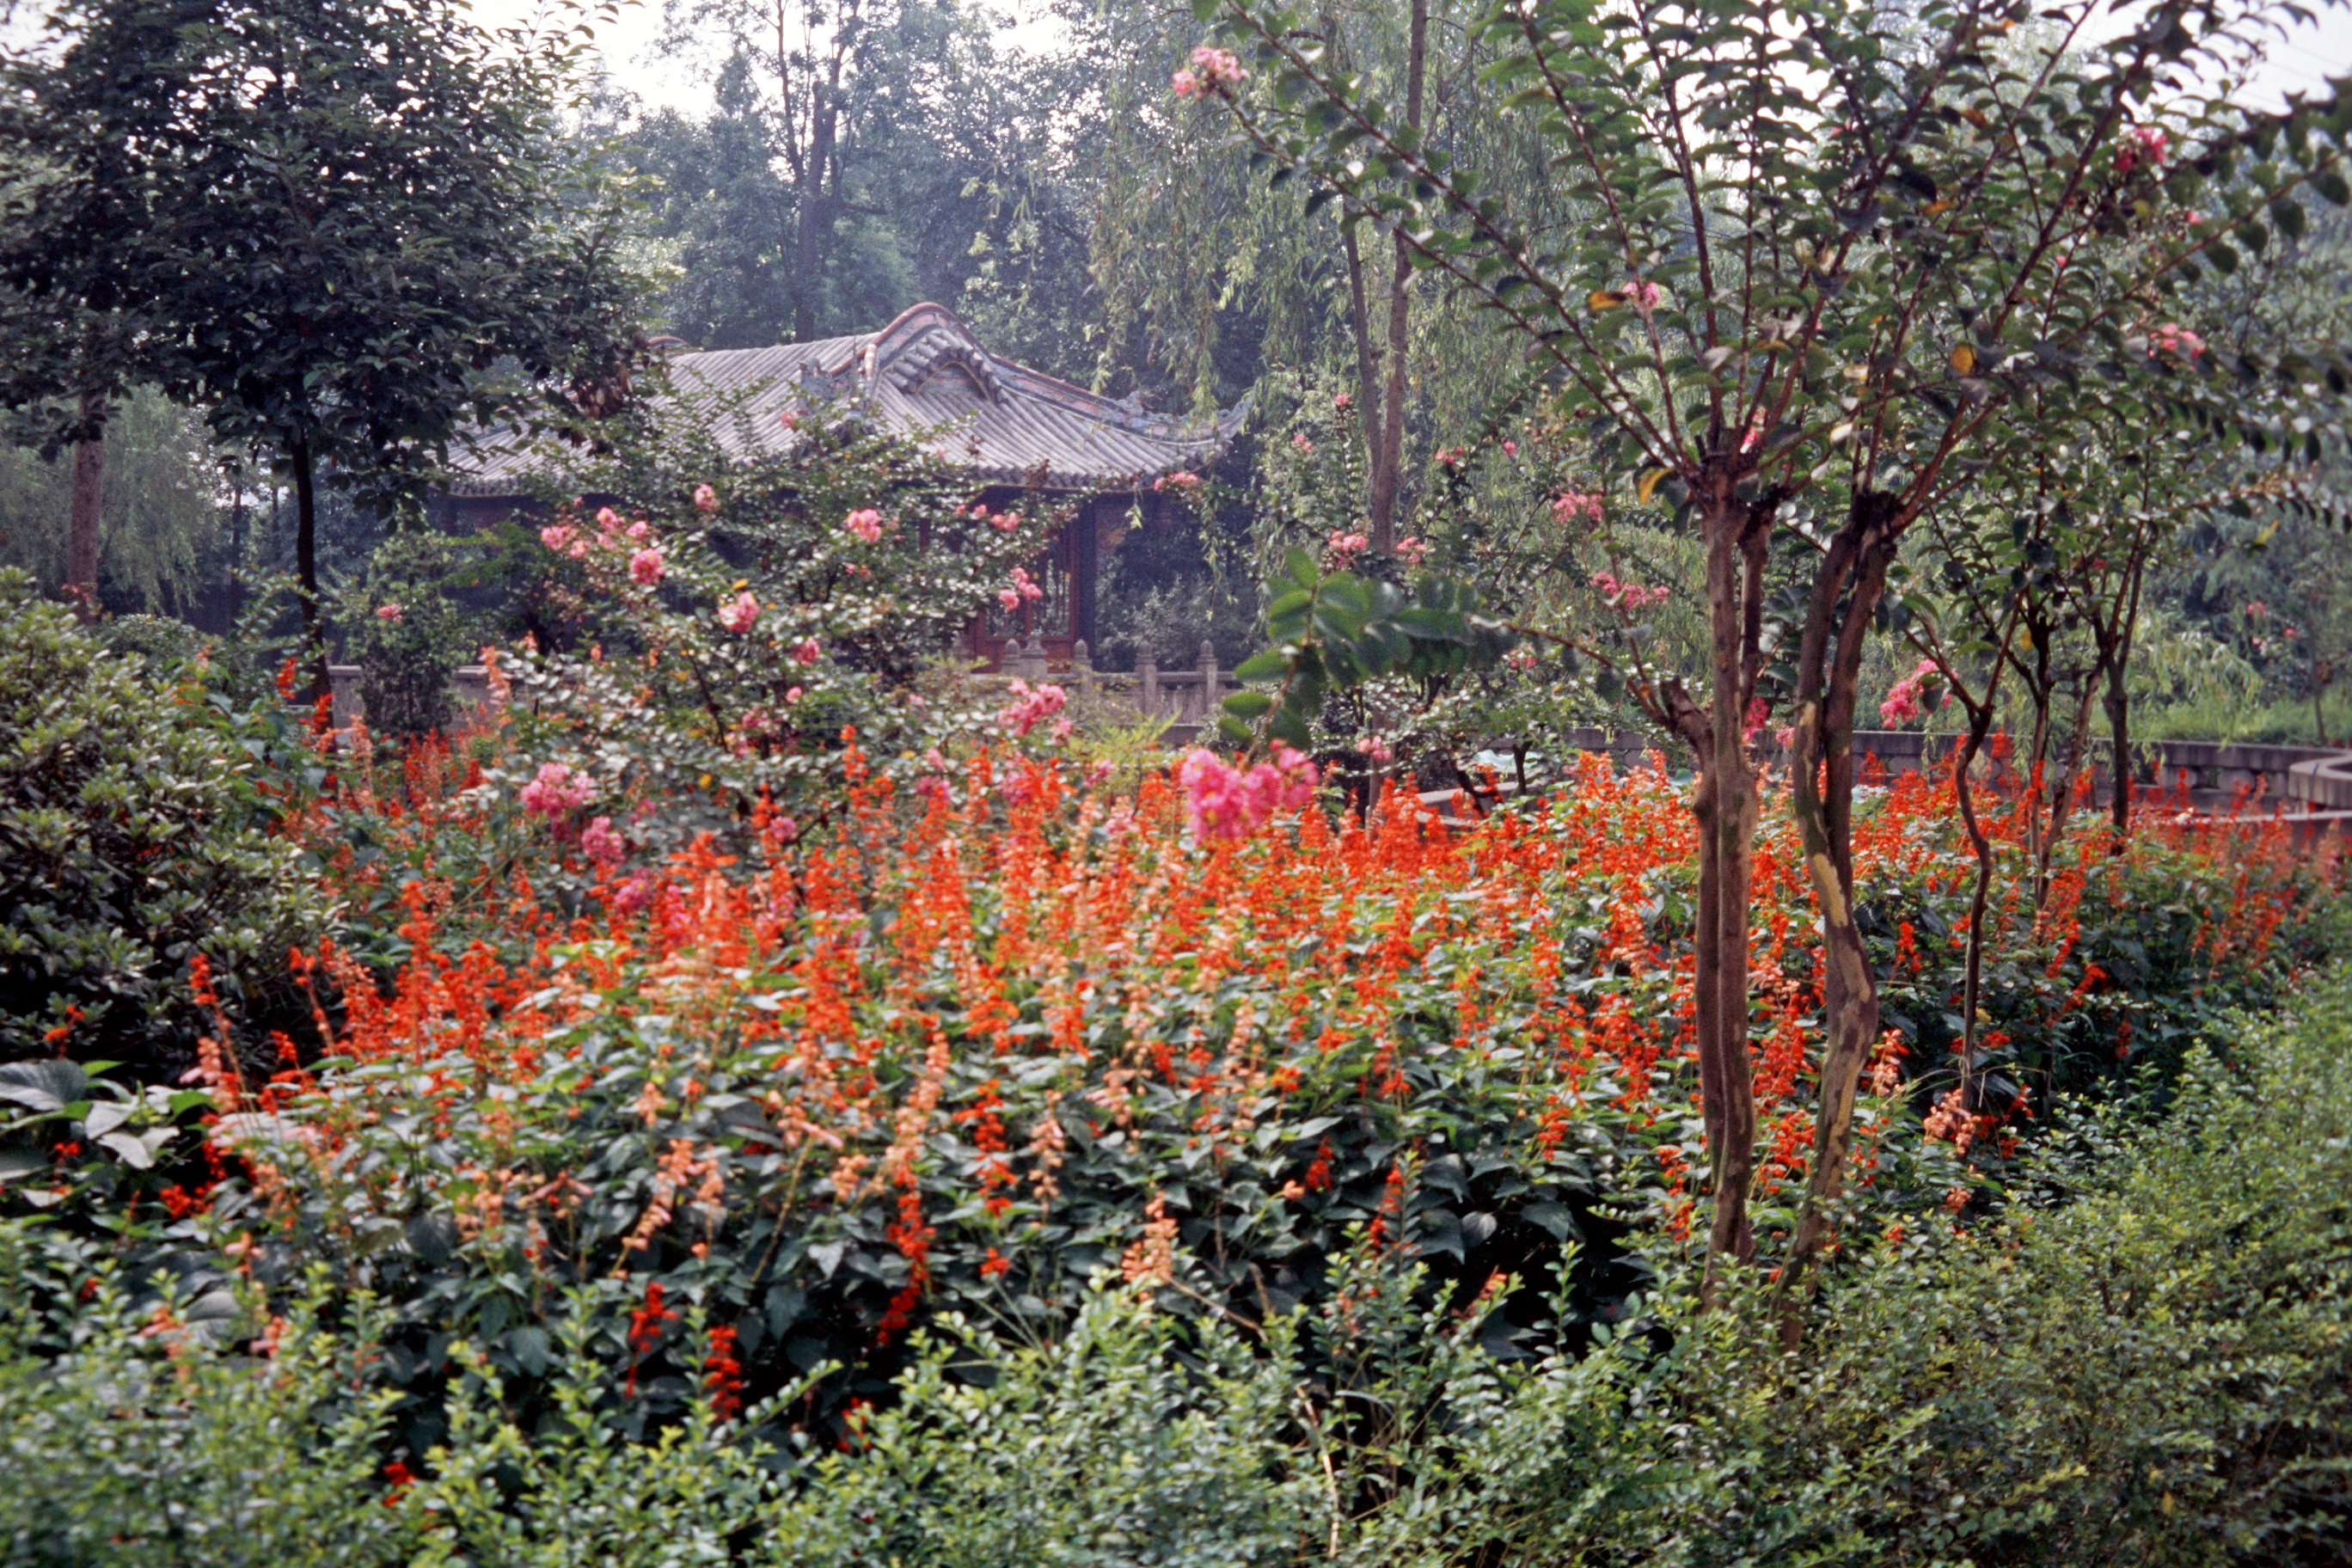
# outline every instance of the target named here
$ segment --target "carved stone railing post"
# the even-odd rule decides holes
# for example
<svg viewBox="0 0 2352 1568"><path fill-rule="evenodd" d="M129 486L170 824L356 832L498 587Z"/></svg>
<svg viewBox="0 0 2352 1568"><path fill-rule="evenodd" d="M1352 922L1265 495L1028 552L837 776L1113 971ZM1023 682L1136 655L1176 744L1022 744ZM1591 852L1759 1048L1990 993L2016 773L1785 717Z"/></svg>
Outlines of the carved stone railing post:
<svg viewBox="0 0 2352 1568"><path fill-rule="evenodd" d="M1074 643L1072 661L1072 679L1080 698L1090 698L1093 692L1094 678L1090 651L1086 639L1080 638Z"/></svg>
<svg viewBox="0 0 2352 1568"><path fill-rule="evenodd" d="M1024 676L1034 685L1043 680L1046 672L1046 659L1041 635L1034 629L1022 650L1021 662Z"/></svg>
<svg viewBox="0 0 2352 1568"><path fill-rule="evenodd" d="M1214 644L1204 637L1200 649L1202 683L1200 719L1204 725L1209 724L1217 708L1219 678Z"/></svg>
<svg viewBox="0 0 2352 1568"><path fill-rule="evenodd" d="M1156 653L1147 645L1138 651L1138 670L1141 715L1148 717L1158 716L1160 694Z"/></svg>

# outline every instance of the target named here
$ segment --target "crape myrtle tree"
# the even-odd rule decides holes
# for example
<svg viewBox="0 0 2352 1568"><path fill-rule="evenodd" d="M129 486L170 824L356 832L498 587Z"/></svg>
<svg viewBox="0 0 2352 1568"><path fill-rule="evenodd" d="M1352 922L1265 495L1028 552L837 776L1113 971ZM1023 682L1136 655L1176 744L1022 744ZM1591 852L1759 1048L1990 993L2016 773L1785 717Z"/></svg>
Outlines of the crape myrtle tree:
<svg viewBox="0 0 2352 1568"><path fill-rule="evenodd" d="M523 416L552 396L597 411L626 395L637 288L620 261L622 212L563 157L556 114L569 97L579 38L562 34L491 36L446 0L68 0L47 13L42 40L6 58L4 141L51 168L0 260L0 282L66 321L93 311L129 317L124 344L134 375L206 410L223 438L272 452L294 489L304 621L323 679L316 572L316 486L323 474L380 512L415 500L460 433Z"/></svg>
<svg viewBox="0 0 2352 1568"><path fill-rule="evenodd" d="M1957 0L1897 16L1856 0L1698 0L1679 6L1506 0L1484 18L1511 111L1541 128L1560 181L1589 205L1589 226L1537 243L1468 168L1427 147L1395 108L1331 65L1305 20L1265 0L1199 0L1199 13L1237 53L1212 60L1213 86L1258 153L1401 236L1417 265L1486 307L1559 376L1561 414L1583 424L1596 466L1645 501L1663 496L1702 542L1709 647L1703 669L1665 673L1632 661L1632 697L1691 751L1699 829L1695 1014L1713 1189L1709 1292L1724 1258L1753 1256L1748 1197L1754 1160L1748 954L1759 763L1748 738L1775 706L1791 720L1793 796L1825 938L1820 983L1826 1036L1811 1175L1780 1283L1795 1288L1827 1236L1840 1198L1860 1071L1880 1032L1876 994L1853 900L1851 843L1855 689L1867 637L1901 603L1897 548L1923 511L1993 465L2026 462L2055 432L2125 407L2268 449L2319 445L2320 425L2287 405L2341 397L2345 362L2315 344L2269 360L2190 352L2167 314L2179 285L2298 221L2306 186L2342 201L2340 106L2255 118L2194 87L2199 70L2230 61L2263 7L2164 5L2133 13L2120 36L2095 42L2086 3L2042 12L2049 36L2022 47L2010 39L2036 15L2019 0ZM1278 647L1252 671L1284 687L1248 704L1281 736L1294 685L1318 698L1318 661L1334 647L1380 658L1382 630L1415 658L1426 638L1493 638L1471 606L1452 620L1432 613L1433 590L1364 605L1361 584L1307 583L1307 610L1269 625Z"/></svg>

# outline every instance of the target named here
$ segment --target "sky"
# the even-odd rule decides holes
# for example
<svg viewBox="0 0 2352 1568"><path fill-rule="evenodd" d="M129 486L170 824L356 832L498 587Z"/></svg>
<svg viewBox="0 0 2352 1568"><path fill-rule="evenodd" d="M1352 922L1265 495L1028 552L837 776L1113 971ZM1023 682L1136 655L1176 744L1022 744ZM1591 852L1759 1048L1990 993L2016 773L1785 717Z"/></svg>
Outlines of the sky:
<svg viewBox="0 0 2352 1568"><path fill-rule="evenodd" d="M709 80L698 61L661 54L659 45L663 24L661 0L625 0L616 21L596 26L595 46L614 84L635 95L648 109L671 108L692 117L709 111ZM2318 16L2272 44L2245 96L2248 108L2278 109L2288 92L2323 93L2325 76L2352 74L2352 6L2320 5ZM1007 27L999 41L1017 47L1051 48L1061 27L1041 4L999 7ZM474 15L488 26L509 26L544 13L540 0L474 0Z"/></svg>

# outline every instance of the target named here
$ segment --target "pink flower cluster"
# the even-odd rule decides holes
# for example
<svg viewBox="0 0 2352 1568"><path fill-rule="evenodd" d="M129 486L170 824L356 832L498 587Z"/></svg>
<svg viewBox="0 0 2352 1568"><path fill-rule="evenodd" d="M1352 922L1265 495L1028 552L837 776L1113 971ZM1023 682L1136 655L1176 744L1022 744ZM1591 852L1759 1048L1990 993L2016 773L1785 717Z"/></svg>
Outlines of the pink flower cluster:
<svg viewBox="0 0 2352 1568"><path fill-rule="evenodd" d="M1343 412L1347 411L1352 407L1352 395L1347 393L1341 392L1334 395L1333 404L1335 409Z"/></svg>
<svg viewBox="0 0 2352 1568"><path fill-rule="evenodd" d="M1395 555L1406 563L1416 566L1425 563L1434 552L1434 546L1416 536L1407 536L1397 541L1394 549Z"/></svg>
<svg viewBox="0 0 2352 1568"><path fill-rule="evenodd" d="M1438 449L1433 455L1433 460L1441 466L1450 468L1459 466L1466 457L1466 449L1459 447Z"/></svg>
<svg viewBox="0 0 2352 1568"><path fill-rule="evenodd" d="M761 611L759 601L749 591L742 591L730 600L721 600L718 611L718 619L725 629L739 634L747 634L756 626Z"/></svg>
<svg viewBox="0 0 2352 1568"><path fill-rule="evenodd" d="M1533 648L1522 647L1514 650L1505 656L1504 661L1507 667L1522 671L1533 670L1539 663L1539 655Z"/></svg>
<svg viewBox="0 0 2352 1568"><path fill-rule="evenodd" d="M387 623L396 623L401 619L404 612L404 606L395 603L389 603L378 607L374 613L379 619Z"/></svg>
<svg viewBox="0 0 2352 1568"><path fill-rule="evenodd" d="M1369 732L1355 742L1354 749L1360 752L1374 765L1384 766L1394 760L1394 748L1386 738L1375 732Z"/></svg>
<svg viewBox="0 0 2352 1568"><path fill-rule="evenodd" d="M859 540L868 544L878 543L883 532L883 521L880 513L876 509L860 509L850 512L845 520L847 530Z"/></svg>
<svg viewBox="0 0 2352 1568"><path fill-rule="evenodd" d="M2122 139L2122 144L2115 158L2114 168L2117 175L2127 175L2143 167L2152 171L2162 167L2168 154L2168 142L2165 132L2154 126L2139 126L2127 131Z"/></svg>
<svg viewBox="0 0 2352 1568"><path fill-rule="evenodd" d="M1002 607L1007 613L1017 611L1024 601L1034 602L1043 597L1043 588L1034 581L1024 568L1017 566L1013 569L1011 584L998 593L997 597Z"/></svg>
<svg viewBox="0 0 2352 1568"><path fill-rule="evenodd" d="M1312 458L1318 449L1312 440L1303 432L1293 433L1290 443L1301 455Z"/></svg>
<svg viewBox="0 0 2352 1568"><path fill-rule="evenodd" d="M561 763L543 763L533 779L523 785L518 795L524 810L545 817L552 824L595 798L594 782L585 773Z"/></svg>
<svg viewBox="0 0 2352 1568"><path fill-rule="evenodd" d="M999 720L1013 728L1015 733L1025 737L1035 725L1058 713L1066 704L1067 695L1064 688L1050 684L1041 684L1033 689L1024 681L1016 678L1008 684L1013 702L999 714Z"/></svg>
<svg viewBox="0 0 2352 1568"><path fill-rule="evenodd" d="M1622 290L1639 311L1646 313L1655 309L1661 299L1659 287L1653 282L1637 279L1627 282Z"/></svg>
<svg viewBox="0 0 2352 1568"><path fill-rule="evenodd" d="M1368 536L1359 532L1334 531L1328 537L1326 563L1333 571L1348 571L1360 555L1370 547Z"/></svg>
<svg viewBox="0 0 2352 1568"><path fill-rule="evenodd" d="M642 585L650 586L658 584L666 573L666 562L663 552L657 548L648 547L634 552L629 559L629 573L632 580Z"/></svg>
<svg viewBox="0 0 2352 1568"><path fill-rule="evenodd" d="M1177 70L1171 78L1171 87L1177 96L1189 101L1199 100L1211 94L1229 95L1231 89L1250 77L1231 52L1204 45L1192 50L1190 68Z"/></svg>
<svg viewBox="0 0 2352 1568"><path fill-rule="evenodd" d="M698 510L706 514L718 510L719 501L713 487L707 483L699 483L695 489L692 495L693 502Z"/></svg>
<svg viewBox="0 0 2352 1568"><path fill-rule="evenodd" d="M611 817L600 816L593 818L581 835L581 848L589 859L602 866L610 867L619 864L625 855L625 845L620 835L613 829Z"/></svg>
<svg viewBox="0 0 2352 1568"><path fill-rule="evenodd" d="M1569 491L1554 499L1551 509L1555 521L1564 525L1571 522L1580 516L1588 516L1595 522L1602 521L1604 499L1601 492L1582 493Z"/></svg>
<svg viewBox="0 0 2352 1568"><path fill-rule="evenodd" d="M1301 809L1311 802L1318 774L1313 763L1298 752L1276 742L1270 761L1261 762L1244 773L1205 749L1192 750L1179 768L1179 781L1185 792L1189 824L1197 841L1206 842L1244 837L1278 811Z"/></svg>
<svg viewBox="0 0 2352 1568"><path fill-rule="evenodd" d="M1742 736L1744 742L1752 743L1762 731L1769 717L1769 705L1761 698L1753 698L1744 713Z"/></svg>
<svg viewBox="0 0 2352 1568"><path fill-rule="evenodd" d="M2152 357L2161 353L2193 360L2201 355L2206 346L2199 334L2176 323L2168 322L2154 330L2150 335L2148 353Z"/></svg>
<svg viewBox="0 0 2352 1568"><path fill-rule="evenodd" d="M821 649L817 639L812 637L803 638L790 650L790 657L796 662L803 666L814 666L821 656Z"/></svg>
<svg viewBox="0 0 2352 1568"><path fill-rule="evenodd" d="M1900 724L1916 721L1924 716L1923 695L1931 684L1940 684L1942 675L1932 660L1922 658L1908 675L1895 683L1886 699L1878 706L1882 721L1891 724Z"/></svg>
<svg viewBox="0 0 2352 1568"><path fill-rule="evenodd" d="M1188 470L1181 470L1154 479L1153 489L1156 492L1172 489L1181 493L1188 493L1198 489L1202 482L1198 475Z"/></svg>
<svg viewBox="0 0 2352 1568"><path fill-rule="evenodd" d="M1593 574L1591 581L1601 590L1609 603L1629 610L1639 611L1662 604L1670 596L1670 590L1663 585L1647 587L1621 580L1604 568Z"/></svg>
<svg viewBox="0 0 2352 1568"><path fill-rule="evenodd" d="M621 517L609 507L600 509L595 518L598 532L593 542L571 524L555 524L543 528L539 535L544 548L575 560L586 560L593 548L612 556L626 553L650 537L650 525L642 518L625 525Z"/></svg>

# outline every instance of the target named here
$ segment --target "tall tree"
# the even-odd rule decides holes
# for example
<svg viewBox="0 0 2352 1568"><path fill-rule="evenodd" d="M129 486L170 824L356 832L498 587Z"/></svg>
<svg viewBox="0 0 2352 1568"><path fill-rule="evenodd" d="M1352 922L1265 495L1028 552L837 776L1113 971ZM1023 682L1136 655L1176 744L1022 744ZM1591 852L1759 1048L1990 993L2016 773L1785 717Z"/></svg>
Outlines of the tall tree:
<svg viewBox="0 0 2352 1568"><path fill-rule="evenodd" d="M1796 1289L1835 1223L1861 1069L1879 1034L1876 992L1854 907L1852 858L1855 682L1907 530L1987 463L2031 464L2053 432L2095 417L2159 430L2188 425L2271 447L2287 431L2340 430L2352 363L2321 345L2220 374L2200 344L2158 315L2179 282L2301 221L2295 197L2307 183L2345 200L2340 146L2352 107L2335 103L2264 119L2182 87L2269 16L2265 5L2150 5L2116 39L2092 47L2088 1L2056 5L2051 47L2019 52L2001 44L2032 14L2021 0L1960 0L1894 19L1865 0L1705 0L1662 11L1572 0L1509 0L1481 24L1499 57L1488 75L1554 149L1559 177L1595 208L1590 226L1556 239L1529 232L1478 170L1430 145L1396 110L1336 70L1307 19L1265 0L1198 0L1257 70L1256 86L1228 95L1241 129L1279 169L1303 173L1401 237L1420 268L1485 307L1560 378L1559 413L1591 433L1594 462L1643 501L1663 494L1700 538L1711 647L1700 670L1656 670L1633 658L1637 698L1694 755L1698 853L1696 1027L1714 1185L1709 1274L1755 1250L1747 1202L1754 1159L1748 957L1761 704L1789 703L1794 721L1792 794L1824 934L1820 989L1827 1026L1811 1172L1782 1282ZM1806 579L1785 610L1776 559ZM2186 208L2210 189L2220 211Z"/></svg>
<svg viewBox="0 0 2352 1568"><path fill-rule="evenodd" d="M346 5L321 0L68 0L47 16L45 46L9 56L5 132L58 169L0 262L0 281L90 309L133 312L130 352L142 376L206 409L223 437L273 451L294 489L306 626L324 679L316 576L316 491L322 475L383 510L415 497L462 430L526 416L551 395L600 409L625 395L636 290L620 261L621 216L566 161L554 116L568 95L573 44L562 37L494 39L446 0Z"/></svg>

